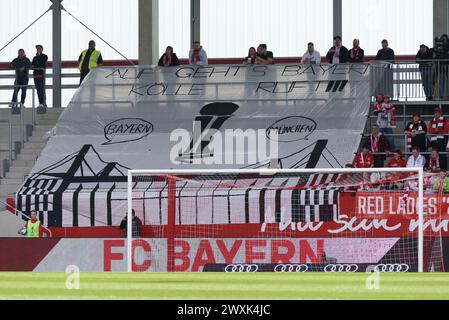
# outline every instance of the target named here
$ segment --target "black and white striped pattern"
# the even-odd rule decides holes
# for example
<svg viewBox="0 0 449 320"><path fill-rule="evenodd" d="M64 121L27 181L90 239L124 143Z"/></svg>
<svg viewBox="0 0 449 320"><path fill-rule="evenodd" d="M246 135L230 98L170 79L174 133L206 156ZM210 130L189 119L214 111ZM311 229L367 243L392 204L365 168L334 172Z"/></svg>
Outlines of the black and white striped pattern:
<svg viewBox="0 0 449 320"><path fill-rule="evenodd" d="M228 180L190 181L178 181L176 191L176 220L178 224L186 225L203 224L239 224L252 223L309 222L331 221L338 218L339 207L338 202L339 190L333 187L325 189L310 189L294 188L302 184L299 178L290 177L288 178L267 178ZM154 183L147 191L145 195L135 196L141 198L145 208L151 208L145 214L153 224L162 220L155 215L165 211L159 206L161 197L166 208L167 189L161 194L164 182ZM326 177L325 181L333 182L335 178Z"/></svg>
<svg viewBox="0 0 449 320"><path fill-rule="evenodd" d="M340 174L312 174L308 179L305 185L303 186L306 188L333 188Z"/></svg>
<svg viewBox="0 0 449 320"><path fill-rule="evenodd" d="M247 179L224 178L220 180L181 180L177 181L176 222L183 225L208 224L228 224L298 222L310 222L331 221L337 219L339 210L338 201L339 191L334 184L338 175L316 175L309 176L306 182L303 177L266 178L262 177ZM105 183L70 183L62 194L62 226L93 226L118 225L126 213L127 207L127 182ZM166 181L155 181L147 178L134 184L133 206L137 214L146 225L163 225L167 223L167 198L168 190ZM63 179L47 179L43 176L35 176L27 180L17 195L17 205L19 210L26 212L33 210L39 211L41 220L47 225L49 216L53 215L53 200Z"/></svg>
<svg viewBox="0 0 449 320"><path fill-rule="evenodd" d="M16 198L17 209L23 212L28 213L33 210L39 211L39 219L44 222L44 225L48 225L48 217L51 212L53 212L53 196L55 192L61 184L61 180L55 179L28 179L19 191Z"/></svg>

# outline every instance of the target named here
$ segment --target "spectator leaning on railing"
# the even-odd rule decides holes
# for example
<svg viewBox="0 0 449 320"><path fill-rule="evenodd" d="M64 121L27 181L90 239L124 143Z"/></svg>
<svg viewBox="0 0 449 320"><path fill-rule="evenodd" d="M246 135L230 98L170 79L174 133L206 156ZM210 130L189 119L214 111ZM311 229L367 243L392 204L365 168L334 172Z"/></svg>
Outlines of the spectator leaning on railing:
<svg viewBox="0 0 449 320"><path fill-rule="evenodd" d="M192 48L189 52L189 64L194 65L208 65L208 59L206 51L204 50L199 41L195 41Z"/></svg>
<svg viewBox="0 0 449 320"><path fill-rule="evenodd" d="M353 42L353 47L349 52L348 62L353 63L363 63L364 59L364 51L361 47L360 49L360 43L359 39L354 39Z"/></svg>
<svg viewBox="0 0 449 320"><path fill-rule="evenodd" d="M248 51L248 55L243 59L243 64L251 64L251 65L255 64L257 57L257 52L255 48L254 47L250 47Z"/></svg>
<svg viewBox="0 0 449 320"><path fill-rule="evenodd" d="M448 99L449 97L449 87L448 89L449 81L449 61L446 61L443 63L445 72L444 90L443 95L444 99ZM448 60L449 58L449 37L447 34L443 34L441 38L443 42L443 47L446 54L446 60Z"/></svg>
<svg viewBox="0 0 449 320"><path fill-rule="evenodd" d="M449 36L447 34L443 34L441 37L442 43L443 43L443 47L446 52L449 52Z"/></svg>
<svg viewBox="0 0 449 320"><path fill-rule="evenodd" d="M316 50L315 51L314 45L312 42L308 42L308 47L306 51L302 57L301 62L303 64L320 64L321 62L321 57L320 53Z"/></svg>
<svg viewBox="0 0 449 320"><path fill-rule="evenodd" d="M431 50L434 60L436 60L434 63L432 82L434 90L434 97L439 99L443 98L445 89L444 87L445 77L446 72L443 59L444 60L448 58L448 54L441 38L435 37L434 41L434 45Z"/></svg>
<svg viewBox="0 0 449 320"><path fill-rule="evenodd" d="M257 49L257 56L255 64L266 65L274 64L274 57L273 52L267 50L267 45L265 44L260 44Z"/></svg>
<svg viewBox="0 0 449 320"><path fill-rule="evenodd" d="M433 53L426 45L422 44L416 56L416 60L419 65L419 70L421 75L421 79L424 91L426 96L426 100L433 100L432 72L432 65Z"/></svg>
<svg viewBox="0 0 449 320"><path fill-rule="evenodd" d="M179 66L180 64L180 62L176 54L176 53L173 52L173 47L169 46L167 46L165 53L161 56L158 62L158 66L166 67L175 66Z"/></svg>
<svg viewBox="0 0 449 320"><path fill-rule="evenodd" d="M326 57L329 61L329 63L333 64L346 63L348 62L348 58L349 54L348 49L342 45L342 38L339 36L335 36L334 39L334 46L330 48L326 56Z"/></svg>
<svg viewBox="0 0 449 320"><path fill-rule="evenodd" d="M395 59L395 53L393 49L389 48L389 45L388 40L383 39L381 43L382 47L383 48L379 50L376 56L376 60L381 61L394 61Z"/></svg>

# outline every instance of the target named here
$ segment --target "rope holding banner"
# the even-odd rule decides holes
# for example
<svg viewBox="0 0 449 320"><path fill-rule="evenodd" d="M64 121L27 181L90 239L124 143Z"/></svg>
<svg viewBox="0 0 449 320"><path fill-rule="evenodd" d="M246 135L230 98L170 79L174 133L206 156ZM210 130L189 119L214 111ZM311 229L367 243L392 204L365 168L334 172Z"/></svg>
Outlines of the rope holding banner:
<svg viewBox="0 0 449 320"><path fill-rule="evenodd" d="M119 51L109 43L103 38L95 32L85 24L68 11L63 7L62 8L63 12L64 11L70 16L83 26L101 40L112 49L122 57L131 65L135 66L135 64Z"/></svg>
<svg viewBox="0 0 449 320"><path fill-rule="evenodd" d="M52 10L52 7L51 7L48 9L36 19L29 25L12 39L0 49L0 52L4 50L7 47L19 37L24 33L32 26L44 16L50 11Z"/></svg>

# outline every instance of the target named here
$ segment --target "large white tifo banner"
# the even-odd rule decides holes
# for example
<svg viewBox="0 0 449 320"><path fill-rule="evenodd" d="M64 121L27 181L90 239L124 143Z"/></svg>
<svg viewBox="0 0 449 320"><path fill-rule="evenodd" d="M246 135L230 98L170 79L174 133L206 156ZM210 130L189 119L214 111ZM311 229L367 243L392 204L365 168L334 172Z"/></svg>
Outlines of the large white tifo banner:
<svg viewBox="0 0 449 320"><path fill-rule="evenodd" d="M39 158L17 196L17 206L22 211L38 210L47 226L89 226L118 225L126 210L126 177L128 169L264 168L276 165L283 168L343 167L352 160L361 138L369 108L370 84L369 65L365 64L341 65L207 66L183 66L170 68L146 67L101 68L91 71L60 118Z"/></svg>

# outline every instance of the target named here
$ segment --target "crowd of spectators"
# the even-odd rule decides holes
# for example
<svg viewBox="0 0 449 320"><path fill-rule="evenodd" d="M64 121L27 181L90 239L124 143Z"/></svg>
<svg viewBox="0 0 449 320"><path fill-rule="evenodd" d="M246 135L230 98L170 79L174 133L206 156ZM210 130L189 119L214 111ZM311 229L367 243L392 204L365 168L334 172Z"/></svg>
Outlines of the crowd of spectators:
<svg viewBox="0 0 449 320"><path fill-rule="evenodd" d="M412 117L405 127L403 132L406 137L407 148L412 154L405 162L402 152L395 148L392 128L397 128L397 125L394 113L395 109L388 96L378 95L373 106L373 113L378 116L376 124L372 126L372 132L365 139L362 143L361 149L357 154L354 160L354 167L359 168L406 167L421 167L433 172L438 171L447 170L447 158L444 152L449 149L448 137L449 133L449 120L444 117L441 106L437 106L434 110L434 115L427 125L422 119L420 113L417 112L413 113ZM421 153L430 153L430 155L424 155ZM389 156L392 160L386 161Z"/></svg>
<svg viewBox="0 0 449 320"><path fill-rule="evenodd" d="M428 100L433 100L434 87L438 87L438 94L441 99L449 96L449 88L445 88L449 85L449 37L446 34L434 39L434 45L432 49L423 44L416 55L424 91ZM15 87L10 107L24 104L29 80L29 69L33 70L33 76L39 100L39 106L46 106L45 85L45 75L48 57L43 53L43 45L36 45L36 55L32 62L25 56L25 50L19 49L17 57L11 62L10 67L16 72ZM360 46L360 39L354 39L352 46L349 50L343 45L341 36L334 36L334 45L327 51L326 58L329 64L350 63L363 63L365 55L364 51ZM78 58L81 84L91 69L102 66L103 60L101 52L96 49L95 41L91 40L87 49L82 52ZM267 50L267 44L262 43L256 48L250 47L247 55L243 60L243 64L257 64L264 65L275 64L274 52ZM206 51L199 42L195 40L189 53L189 65L208 65L208 59ZM306 52L301 56L300 64L318 64L322 62L322 57L320 53L315 47L313 42L308 42ZM180 62L173 48L169 45L159 60L158 65L162 67L179 66ZM389 47L388 40L384 39L381 43L382 48L378 51L375 59L379 61L395 61L395 51ZM380 131L388 134L389 129L379 124ZM18 101L18 91L22 91L20 103ZM444 60L448 61L439 61L436 66L432 60ZM391 139L389 145L393 145Z"/></svg>
<svg viewBox="0 0 449 320"><path fill-rule="evenodd" d="M403 160L401 151L396 149L393 136L393 130L397 125L395 114L395 108L388 95L379 94L373 106L373 112L377 119L376 123L372 128L372 133L366 137L361 149L354 159L354 166L360 168L384 167L386 162L388 167L420 166L430 171L447 170L447 158L443 153L449 149L447 136L449 132L449 122L443 115L440 107L435 109L435 117L426 125L418 112L414 114L404 130L407 141L407 147L412 154L407 161ZM448 91L449 61L440 61L435 65L432 60L439 59L449 59L449 38L446 34L439 38L435 38L433 49L423 44L416 55L424 91L427 99L432 101L434 89L437 83L438 94L443 99ZM20 104L24 105L29 78L29 70L33 69L33 76L39 100L39 106L46 106L45 85L45 73L48 57L43 53L43 45L36 45L36 54L32 62L27 58L23 49L18 50L18 56L11 63L11 68L16 71L15 86L11 106L18 106L18 92L22 91ZM352 48L348 50L343 44L341 36L335 36L333 46L327 51L326 58L330 64L351 63L362 63L364 59L364 51L360 46L360 39L353 39ZM91 69L103 65L103 59L101 52L97 50L95 42L91 40L87 49L82 52L78 59L81 84ZM267 44L262 43L256 48L250 46L247 56L243 58L242 64L268 65L276 63L273 52L268 50ZM189 65L208 65L208 56L200 42L195 41L189 53ZM319 64L322 60L321 54L315 47L313 42L308 42L306 51L301 58L301 64ZM180 62L172 46L168 46L157 64L161 67L179 66ZM378 51L375 59L379 61L395 61L395 51L389 47L388 40L384 39L381 43L382 48ZM431 156L420 154L431 150Z"/></svg>
<svg viewBox="0 0 449 320"><path fill-rule="evenodd" d="M434 39L434 45L431 49L422 43L416 55L416 60L419 66L419 70L424 91L427 100L433 100L435 95L441 100L449 98L449 56L449 38L446 34ZM325 57L328 63L332 64L347 63L363 63L365 58L365 53L363 48L361 48L359 39L354 39L350 50L343 45L341 36L335 36L333 45L327 52ZM266 65L275 63L274 55L272 51L267 51L267 44L260 44L257 48L253 47L249 47L248 54L243 59L243 64L259 64ZM199 42L194 42L192 50L189 53L189 64L194 65L204 65L208 64L208 60L206 52ZM318 64L323 61L320 53L315 47L313 42L307 43L307 49L300 59L300 64ZM376 61L390 62L396 59L394 50L390 48L388 40L385 39L381 41L381 47L378 51L375 58ZM159 66L174 66L179 65L179 59L172 56L173 64L165 63L161 60L168 56L166 51L159 62ZM173 48L167 47L173 56ZM380 130L385 130L381 126Z"/></svg>

